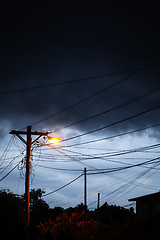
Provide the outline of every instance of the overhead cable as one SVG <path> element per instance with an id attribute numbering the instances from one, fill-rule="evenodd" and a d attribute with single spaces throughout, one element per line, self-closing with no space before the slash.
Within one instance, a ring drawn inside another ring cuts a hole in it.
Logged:
<path id="1" fill-rule="evenodd" d="M 4 180 L 17 166 L 18 168 L 18 166 L 21 162 L 21 161 L 17 163 L 7 174 L 0 179 L 0 182 Z"/>
<path id="2" fill-rule="evenodd" d="M 153 169 L 154 169 L 156 170 L 152 173 L 146 178 L 142 181 L 141 180 L 140 184 L 147 180 L 149 178 L 156 173 L 159 169 L 155 169 L 160 163 L 160 162 L 155 164 Z M 116 199 L 114 196 L 114 200 L 117 200 L 124 196 L 135 189 L 139 184 L 138 184 L 134 186 L 129 190 L 125 193 L 124 193 L 118 197 Z M 149 169 L 148 173 L 150 171 Z"/>
<path id="3" fill-rule="evenodd" d="M 104 126 L 93 130 L 89 131 L 88 132 L 77 135 L 63 140 L 60 142 L 63 142 L 77 138 L 86 135 L 102 130 L 113 126 L 129 120 L 137 117 L 152 111 L 156 110 L 160 108 L 160 105 L 157 106 L 149 109 L 148 109 L 144 111 L 128 117 L 123 119 L 110 124 Z"/>
<path id="4" fill-rule="evenodd" d="M 61 153 L 62 153 L 66 156 L 70 158 L 71 160 L 79 163 L 85 166 L 92 167 L 90 168 L 96 169 L 96 168 L 88 164 L 84 163 L 82 162 L 84 161 L 78 160 L 76 158 L 69 155 L 65 153 L 64 152 L 57 149 L 56 150 Z"/>
<path id="5" fill-rule="evenodd" d="M 88 77 L 77 79 L 70 80 L 61 82 L 57 82 L 49 84 L 39 85 L 38 86 L 22 88 L 13 90 L 3 91 L 0 92 L 0 95 L 3 95 L 16 93 L 20 93 L 25 91 L 26 92 L 31 90 L 35 90 L 37 89 L 53 87 L 69 84 L 85 81 L 95 79 L 99 79 L 107 77 L 114 76 L 126 73 L 133 72 L 143 69 L 143 67 L 138 67 L 140 68 L 135 68 L 130 70 L 120 71 L 109 73 Z M 154 65 L 152 66 L 157 66 L 155 65 Z"/>
<path id="6" fill-rule="evenodd" d="M 139 152 L 143 149 L 144 150 L 152 149 L 155 148 L 160 147 L 160 144 L 153 144 L 155 145 L 151 145 L 139 148 L 132 149 L 126 150 L 122 152 L 111 154 L 111 155 L 109 154 L 105 156 L 93 156 L 89 154 L 86 154 L 80 153 L 66 149 L 63 149 L 63 151 L 71 152 L 72 153 L 76 153 L 85 157 L 86 156 L 90 158 L 82 159 L 82 161 L 87 160 L 102 159 L 100 160 L 108 161 L 110 162 L 123 164 L 128 165 L 132 165 L 134 164 L 118 161 L 111 159 L 113 158 L 109 159 L 108 158 L 108 157 L 112 157 L 114 156 L 127 154 L 132 153 Z M 98 169 L 97 170 L 101 171 L 103 170 L 107 170 L 105 169 Z M 87 170 L 90 171 L 95 171 L 93 170 Z M 150 160 L 152 160 L 151 158 Z M 142 167 L 144 167 L 143 165 Z"/>
<path id="7" fill-rule="evenodd" d="M 104 88 L 89 96 L 70 106 L 69 106 L 66 108 L 49 116 L 38 121 L 30 125 L 32 126 L 36 125 L 42 122 L 50 119 L 54 117 L 71 109 L 74 107 L 78 106 L 79 105 L 84 102 L 89 100 L 106 91 L 122 82 L 127 80 L 140 72 L 146 69 L 151 67 L 152 66 L 156 63 L 159 62 L 159 59 L 155 61 L 150 64 L 147 65 L 134 71 L 134 72 L 123 78 Z"/>
<path id="8" fill-rule="evenodd" d="M 156 161 L 154 160 L 159 160 L 160 158 L 160 157 L 159 157 L 149 160 L 136 164 L 135 164 L 128 166 L 116 168 L 110 169 L 112 170 L 101 171 L 89 173 L 87 173 L 87 175 L 91 175 L 102 174 L 107 173 L 120 171 L 128 169 L 135 167 L 136 167 L 150 163 Z"/>
<path id="9" fill-rule="evenodd" d="M 13 136 L 12 136 L 9 141 L 1 157 L 0 156 L 0 161 L 2 161 L 0 164 L 0 166 L 3 164 L 6 158 L 6 156 L 10 148 L 13 141 Z"/>
<path id="10" fill-rule="evenodd" d="M 61 187 L 46 194 L 43 194 L 42 197 L 44 197 L 54 193 L 66 187 L 77 180 L 85 174 L 82 174 L 80 175 L 71 181 Z"/>
<path id="11" fill-rule="evenodd" d="M 160 88 L 156 88 L 158 89 L 155 89 L 139 96 L 132 99 L 126 102 L 114 107 L 99 113 L 93 115 L 84 119 L 80 120 L 65 126 L 61 128 L 55 129 L 57 130 L 51 131 L 54 133 L 56 132 L 64 129 L 67 128 L 74 126 L 83 122 L 85 122 L 92 119 L 103 115 L 108 113 L 112 111 L 114 111 L 122 107 L 126 106 L 142 99 L 152 95 L 156 93 L 159 93 L 160 92 Z"/>
<path id="12" fill-rule="evenodd" d="M 4 167 L 4 168 L 0 173 L 1 174 L 12 164 L 15 159 L 19 157 L 23 154 L 25 150 L 24 149 L 21 153 L 13 158 L 12 157 L 12 161 L 10 161 L 8 165 Z"/>
<path id="13" fill-rule="evenodd" d="M 93 143 L 105 140 L 111 139 L 122 136 L 134 133 L 141 131 L 145 131 L 144 130 L 160 126 L 160 123 L 153 125 L 147 127 L 141 128 L 134 130 L 126 132 L 111 136 L 107 137 L 105 137 L 97 139 L 84 142 L 72 144 L 70 145 L 63 146 L 63 148 L 73 147 L 82 145 L 87 144 Z"/>
<path id="14" fill-rule="evenodd" d="M 160 164 L 160 162 L 156 163 L 155 163 L 153 168 L 154 169 L 156 169 L 156 170 L 147 177 L 142 181 L 141 180 L 140 185 L 142 183 L 156 173 L 159 169 L 157 169 L 155 168 Z M 139 182 L 138 184 L 134 186 L 129 190 L 125 193 L 121 194 L 120 196 L 115 199 L 115 195 L 114 197 L 114 200 L 117 200 L 124 196 L 128 193 L 130 192 L 138 186 L 139 186 Z M 146 172 L 144 172 L 141 176 L 141 177 L 145 175 L 152 170 L 152 169 L 148 169 L 150 170 L 146 170 Z M 130 186 L 127 186 L 125 190 L 123 190 L 123 192 L 131 186 L 133 185 L 128 185 Z"/>
<path id="15" fill-rule="evenodd" d="M 50 169 L 62 171 L 70 171 L 74 172 L 78 171 L 82 172 L 82 170 L 78 169 L 73 169 L 59 168 L 46 166 L 39 164 L 36 165 L 36 166 L 48 169 Z"/>
<path id="16" fill-rule="evenodd" d="M 125 191 L 121 189 L 124 189 L 126 186 L 128 188 L 132 183 L 133 185 L 135 181 L 138 180 L 138 179 L 146 174 L 150 171 L 152 170 L 150 169 L 148 169 L 146 170 L 141 174 L 137 176 L 134 180 L 130 180 L 128 181 L 127 179 L 127 183 L 123 185 L 109 193 L 102 197 L 101 199 L 103 199 L 115 193 L 116 192 L 118 192 L 120 190 Z M 87 205 L 89 206 L 95 203 L 97 201 L 95 201 L 89 204 Z M 139 184 L 138 182 L 137 184 Z"/>

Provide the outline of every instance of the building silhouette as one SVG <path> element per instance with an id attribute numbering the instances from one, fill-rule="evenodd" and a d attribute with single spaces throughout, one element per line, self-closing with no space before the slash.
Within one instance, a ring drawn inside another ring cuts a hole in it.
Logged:
<path id="1" fill-rule="evenodd" d="M 158 193 L 153 193 L 151 194 L 138 197 L 133 198 L 128 200 L 129 201 L 136 201 L 136 213 L 139 218 L 144 219 L 150 219 L 155 218 L 159 216 L 160 216 L 160 192 L 156 192 Z"/>

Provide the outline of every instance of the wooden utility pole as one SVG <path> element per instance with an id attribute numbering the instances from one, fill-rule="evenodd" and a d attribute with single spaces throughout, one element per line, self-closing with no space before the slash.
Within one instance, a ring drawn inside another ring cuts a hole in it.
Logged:
<path id="1" fill-rule="evenodd" d="M 100 200 L 100 193 L 98 193 L 98 197 L 97 208 L 97 221 L 99 221 L 99 214 Z"/>
<path id="2" fill-rule="evenodd" d="M 30 219 L 30 177 L 31 161 L 31 147 L 32 143 L 31 132 L 31 126 L 28 126 L 27 129 L 27 145 L 26 162 L 26 170 L 25 187 L 25 205 L 27 216 L 27 224 L 29 227 Z"/>
<path id="3" fill-rule="evenodd" d="M 48 134 L 48 132 L 44 133 L 40 132 L 31 132 L 31 126 L 28 126 L 27 128 L 27 132 L 25 131 L 17 131 L 13 130 L 9 133 L 11 134 L 15 134 L 20 140 L 26 144 L 26 168 L 25 185 L 25 206 L 27 222 L 27 226 L 29 226 L 30 222 L 30 181 L 31 163 L 31 148 L 32 144 L 38 140 L 41 136 L 47 136 Z M 38 136 L 32 143 L 32 141 L 31 135 Z M 21 135 L 26 135 L 27 137 L 27 141 L 24 139 L 23 138 Z"/>
<path id="4" fill-rule="evenodd" d="M 87 207 L 87 183 L 86 172 L 87 172 L 85 167 L 84 169 L 84 206 Z"/>
<path id="5" fill-rule="evenodd" d="M 100 193 L 98 193 L 98 199 L 97 206 L 97 210 L 99 210 L 100 202 Z"/>

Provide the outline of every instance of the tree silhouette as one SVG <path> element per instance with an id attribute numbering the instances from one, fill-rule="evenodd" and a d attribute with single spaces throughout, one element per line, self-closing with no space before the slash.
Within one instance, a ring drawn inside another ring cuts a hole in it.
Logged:
<path id="1" fill-rule="evenodd" d="M 18 239 L 25 239 L 26 234 L 26 221 L 24 211 L 24 207 L 22 199 L 18 196 L 14 194 L 8 190 L 1 190 L 0 193 L 0 223 L 1 233 L 0 231 L 1 236 L 0 238 L 3 239 L 11 239 L 9 238 Z"/>
<path id="2" fill-rule="evenodd" d="M 45 191 L 39 188 L 40 189 L 31 189 L 30 194 L 30 210 L 31 220 L 31 224 L 34 225 L 38 224 L 39 222 L 48 220 L 49 214 L 49 206 L 42 198 L 42 194 L 46 192 Z M 25 193 L 23 196 L 23 199 L 25 199 Z"/>

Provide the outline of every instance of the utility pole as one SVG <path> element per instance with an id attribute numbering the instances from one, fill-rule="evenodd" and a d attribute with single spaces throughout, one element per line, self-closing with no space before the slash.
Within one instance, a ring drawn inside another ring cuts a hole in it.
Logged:
<path id="1" fill-rule="evenodd" d="M 99 210 L 100 202 L 100 193 L 98 193 L 98 199 L 97 206 L 97 210 Z"/>
<path id="2" fill-rule="evenodd" d="M 31 126 L 28 126 L 27 129 L 27 144 L 26 161 L 26 170 L 25 187 L 25 206 L 27 214 L 27 224 L 29 227 L 30 219 L 30 177 L 31 161 L 31 147 L 32 143 L 31 132 Z"/>
<path id="3" fill-rule="evenodd" d="M 27 221 L 27 225 L 29 228 L 30 220 L 30 182 L 31 158 L 31 148 L 32 144 L 38 140 L 41 136 L 47 136 L 48 134 L 48 132 L 44 133 L 40 132 L 31 132 L 31 126 L 28 126 L 27 128 L 27 132 L 25 131 L 17 131 L 13 130 L 9 133 L 11 134 L 15 134 L 20 140 L 26 144 L 26 168 L 25 185 L 25 206 Z M 32 143 L 32 135 L 37 136 L 38 136 Z M 21 136 L 22 135 L 26 135 L 27 137 L 27 141 Z"/>
<path id="4" fill-rule="evenodd" d="M 87 172 L 85 167 L 84 169 L 84 206 L 87 207 L 87 183 L 86 172 Z"/>
<path id="5" fill-rule="evenodd" d="M 98 197 L 97 208 L 97 221 L 99 221 L 99 214 L 100 200 L 100 193 L 98 193 Z"/>

